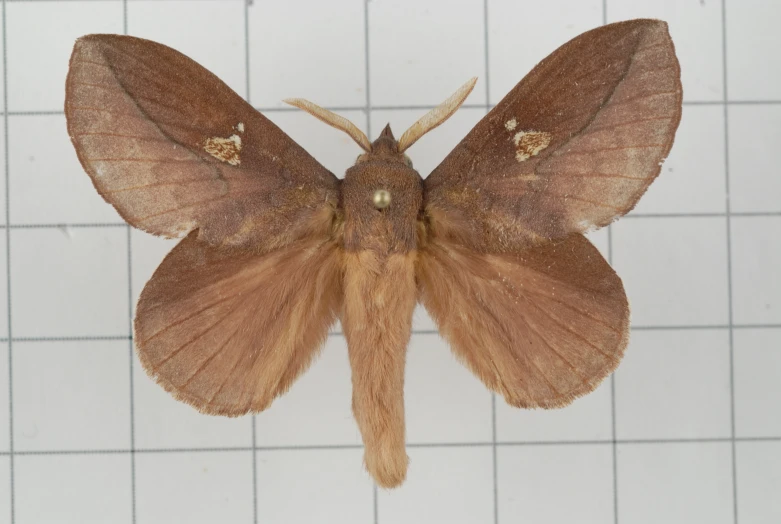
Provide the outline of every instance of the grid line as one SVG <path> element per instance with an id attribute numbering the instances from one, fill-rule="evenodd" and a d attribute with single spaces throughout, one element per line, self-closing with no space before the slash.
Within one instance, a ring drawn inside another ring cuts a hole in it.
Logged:
<path id="1" fill-rule="evenodd" d="M 498 496 L 499 491 L 498 480 L 497 433 L 497 416 L 496 403 L 497 397 L 496 392 L 491 391 L 491 416 L 492 458 L 493 494 L 493 508 L 494 524 L 499 524 L 499 514 L 498 507 L 499 503 Z M 490 69 L 489 26 L 489 0 L 483 0 L 484 58 L 485 80 L 484 78 L 485 91 L 486 115 L 491 107 L 490 78 Z"/>
<path id="2" fill-rule="evenodd" d="M 166 454 L 226 452 L 248 452 L 254 450 L 261 452 L 284 451 L 292 451 L 363 450 L 363 444 L 324 444 L 324 445 L 232 446 L 168 448 L 104 449 L 42 450 L 14 451 L 14 456 L 67 455 L 126 454 Z M 613 438 L 603 439 L 565 440 L 491 441 L 407 443 L 407 447 L 412 449 L 467 448 L 509 447 L 531 447 L 597 445 L 613 446 L 614 442 Z M 662 445 L 673 444 L 700 444 L 740 442 L 781 442 L 781 435 L 777 436 L 747 437 L 730 437 L 661 438 L 655 439 L 616 439 L 615 444 L 622 446 Z M 0 452 L 0 456 L 8 456 L 10 452 Z"/>
<path id="3" fill-rule="evenodd" d="M 753 100 L 725 101 L 682 101 L 683 106 L 700 106 L 704 105 L 717 106 L 766 105 L 781 105 L 781 100 Z M 435 109 L 435 105 L 419 104 L 421 105 L 375 105 L 371 106 L 373 110 L 392 111 L 396 110 L 403 111 L 411 110 L 424 111 Z M 35 110 L 15 111 L 8 111 L 8 116 L 60 116 L 65 114 L 63 110 Z M 302 111 L 296 107 L 273 106 L 253 108 L 262 113 L 293 112 Z M 346 111 L 365 111 L 365 106 L 329 106 L 322 106 L 333 112 Z M 496 104 L 475 104 L 465 103 L 459 107 L 463 109 L 485 109 L 490 111 Z M 0 112 L 1 117 L 6 112 Z M 75 0 L 61 0 L 65 1 L 77 1 Z"/>
<path id="4" fill-rule="evenodd" d="M 10 231 L 5 231 L 5 242 L 6 282 L 8 295 L 6 299 L 6 306 L 8 310 L 8 435 L 8 471 L 10 486 L 10 499 L 9 503 L 11 515 L 11 524 L 16 523 L 16 501 L 14 479 L 14 392 L 13 329 L 11 325 L 11 235 Z M 8 34 L 6 20 L 6 0 L 2 0 L 3 48 L 3 119 L 5 159 L 4 165 L 5 173 L 5 224 L 11 224 L 10 196 L 10 180 L 11 180 L 8 145 Z"/>
<path id="5" fill-rule="evenodd" d="M 738 524 L 737 475 L 736 453 L 735 398 L 734 359 L 734 334 L 732 260 L 731 216 L 729 149 L 729 113 L 728 106 L 725 102 L 723 107 L 724 127 L 725 204 L 727 213 L 726 221 L 727 273 L 728 321 L 729 365 L 730 413 L 731 448 L 731 466 L 733 523 Z M 729 100 L 728 91 L 727 54 L 727 33 L 726 0 L 722 0 L 721 7 L 723 97 L 725 101 Z"/>
<path id="6" fill-rule="evenodd" d="M 611 448 L 612 470 L 613 508 L 613 518 L 614 524 L 618 524 L 619 520 L 618 509 L 618 461 L 617 438 L 616 405 L 616 369 L 610 376 L 610 404 L 611 426 L 611 437 L 612 443 Z M 608 263 L 613 266 L 613 227 L 611 223 L 607 228 L 607 255 Z M 607 0 L 602 0 L 602 26 L 608 24 L 608 7 Z"/>
<path id="7" fill-rule="evenodd" d="M 7 312 L 8 348 L 8 383 L 9 405 L 9 444 L 10 520 L 11 524 L 15 524 L 15 491 L 14 428 L 13 377 L 13 343 L 11 293 L 12 288 L 10 231 L 6 231 L 5 239 L 6 245 Z M 8 64 L 7 19 L 6 0 L 2 0 L 3 75 L 4 141 L 5 157 L 4 161 L 5 179 L 5 223 L 10 224 L 10 177 L 8 108 Z"/>
<path id="8" fill-rule="evenodd" d="M 691 213 L 631 213 L 624 216 L 621 220 L 632 219 L 662 219 L 685 218 L 722 218 L 731 217 L 744 218 L 767 217 L 777 217 L 781 216 L 781 211 L 759 211 L 755 212 L 713 212 Z M 122 222 L 106 222 L 104 223 L 44 223 L 0 225 L 0 229 L 69 229 L 122 228 L 127 227 L 127 224 Z"/>
<path id="9" fill-rule="evenodd" d="M 647 325 L 631 326 L 631 331 L 668 331 L 691 330 L 722 330 L 731 329 L 735 330 L 754 329 L 781 329 L 781 323 L 776 324 L 771 323 L 767 324 L 734 324 L 730 326 L 727 324 L 718 324 L 712 325 L 708 324 L 696 325 Z M 14 343 L 37 342 L 56 342 L 79 341 L 107 341 L 132 340 L 133 336 L 127 335 L 89 336 L 52 336 L 30 337 L 13 337 Z M 412 335 L 435 335 L 439 334 L 439 330 L 423 330 L 411 330 Z M 343 332 L 337 331 L 328 333 L 328 337 L 339 337 L 343 336 Z M 6 342 L 10 339 L 6 337 L 0 338 L 0 342 Z"/>
<path id="10" fill-rule="evenodd" d="M 253 524 L 258 524 L 258 505 L 257 462 L 257 433 L 256 424 L 257 418 L 254 413 L 250 418 L 251 426 L 252 454 L 252 496 Z M 251 104 L 250 77 L 251 70 L 249 33 L 250 29 L 249 14 L 250 0 L 244 1 L 243 15 L 243 19 L 245 54 L 245 82 L 246 98 L 247 102 Z"/>
<path id="11" fill-rule="evenodd" d="M 369 30 L 370 20 L 370 0 L 364 0 L 363 5 L 364 41 L 364 62 L 365 84 L 365 107 L 363 108 L 365 113 L 367 135 L 370 141 L 372 140 L 372 121 L 371 114 L 372 110 L 371 97 L 370 56 L 370 34 Z M 372 481 L 372 496 L 373 520 L 374 524 L 378 524 L 379 520 L 379 497 L 377 484 Z"/>
<path id="12" fill-rule="evenodd" d="M 131 500 L 131 523 L 135 524 L 137 519 L 136 502 L 136 471 L 135 448 L 135 423 L 134 364 L 133 317 L 132 313 L 134 304 L 132 288 L 132 232 L 130 224 L 125 224 L 126 232 L 127 264 L 127 295 L 128 317 L 128 346 L 129 390 L 129 424 L 130 456 L 130 478 Z M 127 0 L 122 0 L 122 20 L 123 34 L 128 35 L 128 7 Z"/>

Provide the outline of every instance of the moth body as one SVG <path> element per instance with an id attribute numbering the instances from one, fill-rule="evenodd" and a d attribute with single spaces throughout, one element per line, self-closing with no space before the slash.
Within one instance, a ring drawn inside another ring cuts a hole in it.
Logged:
<path id="1" fill-rule="evenodd" d="M 342 206 L 344 214 L 344 291 L 346 297 L 342 321 L 348 341 L 348 350 L 353 372 L 353 410 L 366 446 L 366 466 L 382 486 L 395 487 L 405 479 L 407 458 L 404 445 L 404 411 L 403 392 L 405 355 L 410 336 L 413 312 L 417 299 L 415 279 L 415 263 L 417 255 L 417 223 L 423 201 L 422 180 L 400 149 L 388 125 L 366 154 L 360 156 L 355 165 L 347 171 L 342 186 Z M 377 206 L 377 195 L 387 194 L 388 206 Z M 384 399 L 378 409 L 377 398 Z"/>

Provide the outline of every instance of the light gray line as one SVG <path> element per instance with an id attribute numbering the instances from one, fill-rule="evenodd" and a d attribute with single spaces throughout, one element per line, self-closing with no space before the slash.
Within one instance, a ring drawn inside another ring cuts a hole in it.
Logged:
<path id="1" fill-rule="evenodd" d="M 781 100 L 758 100 L 756 101 L 747 100 L 743 101 L 731 101 L 727 102 L 719 101 L 684 101 L 683 106 L 705 105 L 726 106 L 741 105 L 777 105 L 781 104 Z M 389 111 L 398 110 L 402 111 L 406 110 L 427 111 L 437 106 L 430 105 L 401 105 L 397 106 L 389 105 L 373 105 L 371 109 L 378 110 L 385 110 Z M 60 110 L 41 110 L 39 111 L 10 111 L 8 116 L 51 116 L 64 115 L 64 111 Z M 286 112 L 300 111 L 300 109 L 291 107 L 277 106 L 271 107 L 255 107 L 255 109 L 263 113 Z M 367 106 L 325 106 L 326 109 L 337 112 L 342 111 L 365 111 Z M 463 104 L 460 108 L 467 109 L 491 109 L 495 106 L 491 104 Z M 0 117 L 6 113 L 0 112 Z M 51 0 L 41 0 L 44 1 L 53 1 Z"/>
<path id="2" fill-rule="evenodd" d="M 733 441 L 732 437 L 697 437 L 691 438 L 627 439 L 616 439 L 616 444 L 624 446 L 639 445 L 691 444 L 728 443 Z M 355 451 L 363 449 L 363 444 L 326 444 L 324 445 L 301 445 L 259 446 L 255 448 L 258 452 L 301 451 Z M 613 439 L 595 439 L 588 440 L 497 441 L 496 446 L 500 447 L 598 445 L 612 446 Z M 226 452 L 251 452 L 254 447 L 244 446 L 227 446 L 222 447 L 188 448 L 137 448 L 131 452 L 138 454 L 197 453 Z M 131 449 L 109 449 L 47 450 L 14 451 L 15 456 L 56 455 L 130 454 Z M 421 449 L 476 448 L 485 448 L 494 446 L 493 441 L 468 442 L 408 443 L 408 448 Z M 735 442 L 781 442 L 781 435 L 761 437 L 734 437 Z M 0 452 L 0 455 L 10 455 L 10 452 Z"/>
<path id="3" fill-rule="evenodd" d="M 727 213 L 726 226 L 728 306 L 729 366 L 730 398 L 731 453 L 733 510 L 734 524 L 738 524 L 737 473 L 736 459 L 735 402 L 734 355 L 733 302 L 731 221 L 730 214 L 731 209 L 730 192 L 729 145 L 729 107 L 726 103 L 729 99 L 728 93 L 727 58 L 727 33 L 726 0 L 722 0 L 721 4 L 722 26 L 722 37 L 723 95 L 725 103 L 723 107 L 724 124 L 724 153 L 726 208 Z"/>
<path id="4" fill-rule="evenodd" d="M 11 524 L 15 524 L 15 491 L 14 428 L 13 373 L 13 349 L 12 310 L 11 295 L 12 289 L 11 266 L 11 250 L 10 231 L 6 231 L 6 255 L 7 305 L 8 353 L 9 432 L 9 460 L 10 494 L 10 510 Z M 6 224 L 10 224 L 10 180 L 8 106 L 8 62 L 7 21 L 6 0 L 2 0 L 3 66 L 3 83 L 4 87 L 3 106 L 5 116 L 3 120 L 5 157 L 4 167 L 5 171 L 5 220 Z"/>
<path id="5" fill-rule="evenodd" d="M 365 108 L 357 108 L 365 110 L 366 120 L 367 135 L 370 141 L 372 140 L 371 119 L 371 113 L 372 109 L 371 100 L 370 62 L 370 46 L 369 23 L 369 0 L 364 0 L 364 21 L 365 69 Z"/>
<path id="6" fill-rule="evenodd" d="M 132 231 L 130 225 L 125 225 L 127 238 L 127 287 L 128 313 L 128 354 L 129 376 L 129 394 L 130 440 L 131 502 L 131 523 L 135 524 L 137 519 L 136 502 L 136 475 L 135 442 L 134 366 L 134 343 L 132 339 L 133 327 L 133 320 L 132 316 L 133 306 L 132 277 Z M 122 0 L 122 16 L 123 34 L 128 35 L 128 7 L 127 0 Z"/>
<path id="7" fill-rule="evenodd" d="M 256 445 L 257 447 L 256 422 L 256 415 L 252 415 L 250 421 L 251 425 L 252 455 L 252 493 L 253 515 L 253 524 L 258 524 L 258 507 L 257 460 Z M 251 70 L 249 33 L 250 29 L 249 14 L 250 0 L 244 2 L 243 16 L 244 16 L 243 22 L 245 35 L 245 74 L 246 78 L 245 89 L 246 89 L 245 96 L 247 102 L 251 104 L 250 79 L 250 74 Z"/>
<path id="8" fill-rule="evenodd" d="M 491 424 L 492 446 L 492 471 L 493 493 L 493 517 L 494 524 L 498 524 L 499 520 L 499 499 L 498 472 L 497 431 L 496 392 L 491 391 Z M 490 65 L 489 20 L 489 9 L 488 0 L 483 0 L 483 13 L 484 21 L 483 25 L 484 43 L 485 107 L 486 113 L 490 105 Z"/>
<path id="9" fill-rule="evenodd" d="M 373 139 L 372 134 L 372 121 L 371 114 L 372 110 L 371 99 L 370 59 L 369 6 L 369 0 L 364 0 L 364 54 L 365 76 L 365 105 L 364 109 L 366 121 L 366 133 L 370 141 Z M 379 524 L 378 505 L 378 488 L 374 482 L 372 492 L 373 520 L 374 524 Z"/>

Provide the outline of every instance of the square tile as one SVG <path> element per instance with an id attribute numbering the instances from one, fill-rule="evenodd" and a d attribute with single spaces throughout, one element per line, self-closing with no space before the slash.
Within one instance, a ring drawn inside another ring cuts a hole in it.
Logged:
<path id="1" fill-rule="evenodd" d="M 257 494 L 258 522 L 283 523 L 333 522 L 343 524 L 363 524 L 373 521 L 373 485 L 362 464 L 362 450 L 350 449 L 331 449 L 327 450 L 257 451 Z"/>
<path id="2" fill-rule="evenodd" d="M 371 104 L 377 106 L 438 105 L 472 77 L 479 78 L 467 104 L 486 104 L 484 5 L 483 0 L 454 0 L 447 2 L 436 0 L 404 0 L 395 2 L 368 2 L 370 39 L 369 43 Z"/>
<path id="3" fill-rule="evenodd" d="M 11 496 L 10 473 L 10 458 L 7 456 L 0 456 L 0 521 L 11 522 Z"/>
<path id="4" fill-rule="evenodd" d="M 137 523 L 142 524 L 184 522 L 191 524 L 202 523 L 206 524 L 221 523 L 251 524 L 253 520 L 253 479 L 251 451 L 144 453 L 136 455 L 136 501 Z"/>
<path id="5" fill-rule="evenodd" d="M 357 157 L 364 152 L 346 133 L 330 127 L 314 117 L 302 111 L 268 111 L 263 113 L 319 162 L 339 178 L 343 178 L 347 169 L 355 164 Z M 348 119 L 364 132 L 368 131 L 366 127 L 367 120 L 365 110 L 350 110 L 348 111 L 336 111 L 336 113 Z"/>
<path id="6" fill-rule="evenodd" d="M 731 434 L 731 407 L 729 334 L 727 329 L 713 330 L 668 330 L 634 331 L 624 360 L 616 373 L 616 432 L 619 439 L 729 438 Z"/>
<path id="7" fill-rule="evenodd" d="M 309 369 L 302 374 L 287 393 L 275 400 L 269 409 L 256 416 L 256 446 L 292 446 L 360 444 L 362 440 L 351 411 L 352 386 L 346 341 L 342 335 L 333 335 L 328 337 L 322 352 Z"/>
<path id="8" fill-rule="evenodd" d="M 501 442 L 540 442 L 608 440 L 612 438 L 611 378 L 608 378 L 594 391 L 576 400 L 570 405 L 564 408 L 546 410 L 540 409 L 528 410 L 509 406 L 499 394 L 496 399 L 497 440 Z"/>
<path id="9" fill-rule="evenodd" d="M 176 400 L 144 372 L 136 356 L 133 367 L 134 384 L 135 446 L 139 449 L 248 447 L 252 446 L 252 417 L 248 416 L 232 418 L 202 414 L 190 405 Z"/>
<path id="10" fill-rule="evenodd" d="M 127 3 L 127 25 L 129 34 L 159 42 L 175 49 L 191 58 L 213 73 L 240 95 L 247 97 L 247 74 L 244 15 L 244 3 L 237 1 L 219 1 L 213 0 L 183 3 L 176 0 L 135 0 Z"/>
<path id="11" fill-rule="evenodd" d="M 781 255 L 781 215 L 771 217 L 733 217 L 731 222 L 732 240 L 733 315 L 735 324 L 781 324 Z"/>
<path id="12" fill-rule="evenodd" d="M 737 442 L 736 447 L 736 470 L 738 486 L 737 494 L 738 504 L 738 514 L 741 522 L 749 522 L 753 524 L 775 524 L 781 521 L 781 499 L 777 495 L 781 490 L 781 442 Z"/>
<path id="13" fill-rule="evenodd" d="M 414 144 L 407 152 L 413 164 L 413 168 L 425 179 L 463 139 L 468 133 L 487 113 L 483 108 L 461 108 L 441 126 L 431 131 Z M 418 110 L 375 110 L 371 112 L 372 129 L 378 134 L 389 122 L 397 138 L 427 112 L 426 108 Z M 470 98 L 478 93 L 473 92 Z"/>
<path id="14" fill-rule="evenodd" d="M 638 18 L 654 18 L 663 20 L 668 23 L 678 58 L 681 64 L 684 101 L 718 101 L 723 100 L 722 5 L 722 0 L 698 1 L 681 2 L 677 0 L 607 0 L 607 18 L 609 22 Z"/>
<path id="15" fill-rule="evenodd" d="M 778 30 L 781 20 L 781 5 L 773 0 L 741 0 L 740 2 L 728 1 L 727 6 L 727 78 L 729 97 L 733 100 L 779 100 L 781 91 L 781 73 L 778 68 L 767 65 L 781 63 L 781 34 Z"/>
<path id="16" fill-rule="evenodd" d="M 781 179 L 778 175 L 778 167 L 781 163 L 781 152 L 777 149 L 778 139 L 781 134 L 781 105 L 733 105 L 728 108 L 730 128 L 729 139 L 730 191 L 730 206 L 732 212 L 781 212 Z"/>
<path id="17" fill-rule="evenodd" d="M 73 228 L 63 227 L 42 229 L 19 229 L 11 231 L 11 279 L 14 283 L 13 308 L 13 332 L 16 337 L 110 336 L 129 335 L 127 233 L 124 227 Z"/>
<path id="18" fill-rule="evenodd" d="M 497 481 L 499 516 L 499 522 L 532 522 L 536 524 L 573 522 L 584 523 L 604 523 L 613 521 L 613 467 L 612 448 L 610 444 L 582 445 L 531 446 L 503 446 L 498 451 Z"/>
<path id="19" fill-rule="evenodd" d="M 132 307 L 134 316 L 138 299 L 144 287 L 164 258 L 178 243 L 180 239 L 168 239 L 150 234 L 134 228 L 130 231 L 131 239 L 131 267 Z"/>
<path id="20" fill-rule="evenodd" d="M 408 450 L 410 463 L 406 481 L 401 487 L 393 490 L 379 490 L 377 503 L 378 521 L 384 524 L 426 524 L 431 523 L 468 524 L 492 522 L 494 515 L 493 466 L 492 449 L 489 445 L 479 447 L 413 448 Z"/>
<path id="21" fill-rule="evenodd" d="M 699 443 L 618 444 L 617 471 L 619 500 L 618 509 L 618 521 L 635 524 L 684 523 L 733 524 L 733 502 L 731 456 L 731 444 L 727 442 Z"/>
<path id="22" fill-rule="evenodd" d="M 419 334 L 412 337 L 406 361 L 405 382 L 405 405 L 407 440 L 412 443 L 492 442 L 492 409 L 490 391 L 466 367 L 456 360 L 447 343 L 436 334 Z"/>
<path id="23" fill-rule="evenodd" d="M 282 2 L 257 2 L 249 6 L 249 48 L 251 102 L 257 107 L 283 107 L 282 99 L 302 96 L 321 106 L 362 107 L 366 104 L 365 8 L 363 0 L 334 0 L 327 2 L 314 2 L 303 0 Z"/>
<path id="24" fill-rule="evenodd" d="M 640 200 L 633 213 L 722 213 L 726 211 L 724 108 L 717 105 L 684 106 L 680 127 L 677 132 L 674 145 L 669 156 L 665 161 L 659 176 Z"/>
<path id="25" fill-rule="evenodd" d="M 12 224 L 123 223 L 122 219 L 112 206 L 99 195 L 90 178 L 80 164 L 66 128 L 64 115 L 21 115 L 9 117 L 9 127 L 10 219 Z"/>
<path id="26" fill-rule="evenodd" d="M 96 33 L 122 33 L 122 2 L 118 0 L 110 0 L 101 2 L 85 1 L 49 2 L 43 5 L 36 2 L 9 2 L 6 8 L 7 98 L 9 111 L 62 111 L 64 106 L 65 82 L 70 56 L 76 39 L 87 34 Z"/>
<path id="27" fill-rule="evenodd" d="M 773 438 L 781 436 L 781 419 L 778 415 L 778 408 L 781 404 L 781 332 L 781 328 L 773 329 L 740 329 L 734 331 L 735 432 L 737 437 L 769 437 Z"/>
<path id="28" fill-rule="evenodd" d="M 529 4 L 512 0 L 491 0 L 488 4 L 488 24 L 490 91 L 490 102 L 495 105 L 539 62 L 565 43 L 582 33 L 602 25 L 602 0 L 562 0 L 546 3 L 541 2 L 534 4 L 532 11 Z"/>
<path id="29" fill-rule="evenodd" d="M 130 398 L 128 341 L 59 341 L 55 342 L 18 342 L 14 344 L 13 372 L 14 376 L 14 448 L 19 451 L 119 449 L 128 449 L 130 445 Z"/>
<path id="30" fill-rule="evenodd" d="M 8 342 L 0 342 L 0 452 L 6 452 L 10 451 L 10 444 L 9 440 L 10 432 L 9 393 L 10 377 L 8 363 L 9 365 Z M 0 477 L 3 475 L 0 471 Z"/>
<path id="31" fill-rule="evenodd" d="M 15 524 L 36 524 L 44 522 L 56 522 L 60 524 L 107 523 L 131 523 L 132 513 L 131 462 L 129 453 L 113 454 L 31 455 L 16 457 L 14 471 L 15 503 Z"/>
<path id="32" fill-rule="evenodd" d="M 678 217 L 674 218 L 643 218 L 625 219 L 612 226 L 613 242 L 613 264 L 624 283 L 632 312 L 632 326 L 645 326 L 720 325 L 728 322 L 726 218 L 706 218 Z"/>

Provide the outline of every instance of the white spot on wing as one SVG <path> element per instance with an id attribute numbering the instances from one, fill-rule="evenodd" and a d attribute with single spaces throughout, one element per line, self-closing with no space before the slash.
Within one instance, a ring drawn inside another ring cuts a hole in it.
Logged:
<path id="1" fill-rule="evenodd" d="M 517 121 L 514 117 L 505 123 L 505 128 L 509 131 L 513 131 L 517 126 Z"/>
<path id="2" fill-rule="evenodd" d="M 208 138 L 204 146 L 204 150 L 214 157 L 231 165 L 236 166 L 240 164 L 240 160 L 239 153 L 242 147 L 242 142 L 240 136 L 233 134 L 228 138 L 216 137 Z"/>
<path id="3" fill-rule="evenodd" d="M 535 156 L 548 147 L 552 139 L 552 135 L 547 132 L 528 130 L 530 131 L 520 131 L 513 136 L 513 141 L 516 147 L 516 160 L 520 162 L 524 161 L 533 156 Z"/>
<path id="4" fill-rule="evenodd" d="M 243 133 L 245 129 L 244 123 L 243 122 L 239 122 L 236 127 L 236 128 L 239 133 Z"/>

